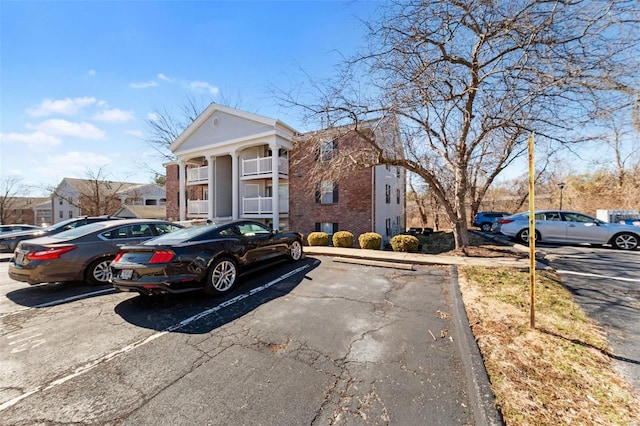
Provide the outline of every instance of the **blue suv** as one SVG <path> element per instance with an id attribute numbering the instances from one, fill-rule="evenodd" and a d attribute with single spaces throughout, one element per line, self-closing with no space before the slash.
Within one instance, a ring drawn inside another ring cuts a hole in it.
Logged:
<path id="1" fill-rule="evenodd" d="M 505 217 L 512 214 L 505 212 L 478 212 L 474 217 L 472 225 L 479 228 L 483 231 L 487 232 L 491 231 L 492 226 L 495 220 L 495 219 Z"/>

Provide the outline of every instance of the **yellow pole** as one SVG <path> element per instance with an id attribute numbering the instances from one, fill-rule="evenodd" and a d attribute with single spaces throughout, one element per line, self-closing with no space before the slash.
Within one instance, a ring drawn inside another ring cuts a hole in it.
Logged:
<path id="1" fill-rule="evenodd" d="M 535 200 L 534 189 L 535 179 L 534 156 L 534 136 L 532 132 L 528 139 L 529 180 L 529 237 L 530 271 L 530 327 L 535 329 L 535 266 L 536 262 L 535 257 Z"/>

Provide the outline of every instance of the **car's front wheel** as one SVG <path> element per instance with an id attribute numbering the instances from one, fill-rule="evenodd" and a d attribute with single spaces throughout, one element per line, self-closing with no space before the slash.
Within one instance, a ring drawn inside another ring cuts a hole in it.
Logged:
<path id="1" fill-rule="evenodd" d="M 485 232 L 487 232 L 491 231 L 492 224 L 490 223 L 483 223 L 481 226 L 481 230 Z"/>
<path id="2" fill-rule="evenodd" d="M 639 242 L 638 238 L 635 234 L 627 233 L 622 233 L 615 236 L 612 240 L 612 244 L 615 248 L 625 250 L 632 250 L 638 247 Z"/>
<path id="3" fill-rule="evenodd" d="M 213 295 L 217 295 L 225 293 L 231 290 L 234 286 L 237 280 L 238 274 L 237 264 L 231 258 L 220 258 L 213 263 L 209 270 L 206 284 L 203 290 L 208 294 Z"/>
<path id="4" fill-rule="evenodd" d="M 302 246 L 302 244 L 297 240 L 296 240 L 292 242 L 292 243 L 289 250 L 290 258 L 292 261 L 296 261 L 301 259 L 303 251 Z"/>
<path id="5" fill-rule="evenodd" d="M 91 285 L 103 285 L 108 284 L 112 276 L 110 265 L 113 259 L 111 258 L 102 258 L 104 259 L 99 259 L 91 263 L 87 269 L 85 275 L 85 280 Z"/>
<path id="6" fill-rule="evenodd" d="M 529 230 L 530 229 L 526 228 L 522 230 L 516 235 L 517 242 L 518 241 L 522 243 L 527 244 L 528 244 L 529 240 Z M 535 241 L 539 241 L 541 237 L 540 233 L 537 231 L 535 231 Z"/>

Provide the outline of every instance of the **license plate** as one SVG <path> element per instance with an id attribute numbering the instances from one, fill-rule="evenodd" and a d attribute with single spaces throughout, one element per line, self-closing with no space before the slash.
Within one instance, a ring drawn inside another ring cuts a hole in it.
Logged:
<path id="1" fill-rule="evenodd" d="M 133 270 L 125 270 L 127 269 L 120 271 L 120 278 L 126 280 L 131 279 L 133 272 Z"/>
<path id="2" fill-rule="evenodd" d="M 24 262 L 25 257 L 24 253 L 16 253 L 16 263 L 22 265 Z"/>

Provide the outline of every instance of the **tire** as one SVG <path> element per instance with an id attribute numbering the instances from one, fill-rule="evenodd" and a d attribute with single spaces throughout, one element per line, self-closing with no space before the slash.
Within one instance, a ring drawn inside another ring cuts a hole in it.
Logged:
<path id="1" fill-rule="evenodd" d="M 299 240 L 294 240 L 289 248 L 289 252 L 290 260 L 295 261 L 301 260 L 303 252 L 302 245 Z"/>
<path id="2" fill-rule="evenodd" d="M 481 230 L 485 232 L 490 232 L 491 230 L 492 224 L 490 223 L 482 223 L 481 226 Z"/>
<path id="3" fill-rule="evenodd" d="M 101 258 L 91 263 L 87 269 L 85 273 L 85 280 L 88 284 L 96 286 L 109 284 L 109 280 L 111 279 L 112 275 L 110 267 L 113 258 Z"/>
<path id="4" fill-rule="evenodd" d="M 529 230 L 530 229 L 526 228 L 522 230 L 516 235 L 516 240 L 521 243 L 526 244 L 528 244 L 529 240 Z M 537 231 L 535 231 L 535 239 L 536 241 L 540 241 L 541 237 L 540 233 Z"/>
<path id="5" fill-rule="evenodd" d="M 232 290 L 237 282 L 238 274 L 238 269 L 236 264 L 231 258 L 219 258 L 211 266 L 207 275 L 207 280 L 204 289 L 205 293 L 212 295 L 220 295 L 228 292 Z"/>
<path id="6" fill-rule="evenodd" d="M 630 233 L 621 233 L 616 235 L 612 239 L 612 244 L 615 248 L 623 250 L 633 250 L 637 248 L 639 243 L 638 236 L 634 234 Z"/>

